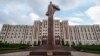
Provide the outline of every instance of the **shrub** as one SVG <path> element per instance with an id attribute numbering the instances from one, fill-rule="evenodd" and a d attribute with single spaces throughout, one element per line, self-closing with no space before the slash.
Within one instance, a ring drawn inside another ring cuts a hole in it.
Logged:
<path id="1" fill-rule="evenodd" d="M 76 46 L 75 45 L 74 41 L 73 43 L 72 41 L 72 47 Z"/>
<path id="2" fill-rule="evenodd" d="M 7 50 L 12 49 L 24 49 L 29 47 L 31 45 L 23 44 L 14 44 L 4 43 L 0 43 L 0 50 L 4 50 L 9 49 Z"/>
<path id="3" fill-rule="evenodd" d="M 69 45 L 68 41 L 65 46 L 69 46 Z"/>
<path id="4" fill-rule="evenodd" d="M 83 50 L 86 51 L 84 50 L 96 51 L 100 51 L 100 45 L 78 45 L 73 47 L 77 50 Z"/>

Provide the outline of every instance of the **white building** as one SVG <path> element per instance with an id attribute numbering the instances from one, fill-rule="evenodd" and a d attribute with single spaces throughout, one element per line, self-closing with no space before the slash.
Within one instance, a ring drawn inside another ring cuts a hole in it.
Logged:
<path id="1" fill-rule="evenodd" d="M 4 24 L 1 31 L 0 36 L 0 41 L 10 43 L 23 43 L 27 44 L 30 43 L 31 45 L 33 38 L 32 40 L 33 34 L 33 26 L 27 25 L 10 25 Z"/>
<path id="2" fill-rule="evenodd" d="M 70 42 L 73 42 L 77 44 L 80 42 L 83 44 L 100 44 L 100 26 L 98 25 L 78 25 L 76 26 L 70 26 L 69 29 L 70 32 L 69 33 Z"/>
<path id="3" fill-rule="evenodd" d="M 62 45 L 62 41 L 64 41 L 65 46 L 68 42 L 71 46 L 73 43 L 74 42 L 77 46 L 77 44 L 82 43 L 83 45 L 86 44 L 100 44 L 100 26 L 98 25 L 77 25 L 73 26 L 68 24 L 68 21 L 64 21 L 60 22 L 60 20 L 54 20 L 54 29 L 53 27 L 54 33 L 53 32 L 54 36 L 54 44 L 57 45 Z M 22 43 L 29 44 L 33 45 L 34 43 L 38 44 L 39 41 L 41 45 L 43 45 L 47 44 L 48 30 L 48 21 L 46 20 L 42 20 L 44 21 L 36 21 L 35 20 L 34 25 L 10 25 L 4 24 L 1 31 L 0 36 L 0 41 L 10 43 Z"/>

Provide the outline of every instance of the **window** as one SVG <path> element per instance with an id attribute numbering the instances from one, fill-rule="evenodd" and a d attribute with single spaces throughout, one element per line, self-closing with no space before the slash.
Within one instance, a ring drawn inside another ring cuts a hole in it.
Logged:
<path id="1" fill-rule="evenodd" d="M 92 37 L 90 33 L 89 34 L 91 41 L 92 39 Z"/>
<path id="2" fill-rule="evenodd" d="M 31 36 L 31 33 L 30 34 Z"/>
<path id="3" fill-rule="evenodd" d="M 5 34 L 4 32 L 3 34 Z"/>
<path id="4" fill-rule="evenodd" d="M 84 26 L 84 30 L 86 33 L 86 28 Z"/>
<path id="5" fill-rule="evenodd" d="M 86 37 L 88 41 L 88 36 L 86 32 Z"/>
<path id="6" fill-rule="evenodd" d="M 27 40 L 27 37 L 26 38 Z"/>
<path id="7" fill-rule="evenodd" d="M 81 28 L 82 33 L 83 31 L 82 26 Z"/>
<path id="8" fill-rule="evenodd" d="M 90 32 L 89 27 L 88 28 L 88 32 Z"/>
<path id="9" fill-rule="evenodd" d="M 20 36 L 17 37 L 20 38 Z"/>

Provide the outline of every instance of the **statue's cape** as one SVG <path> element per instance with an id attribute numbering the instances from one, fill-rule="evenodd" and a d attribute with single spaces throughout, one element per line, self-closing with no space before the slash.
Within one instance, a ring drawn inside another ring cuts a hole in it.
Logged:
<path id="1" fill-rule="evenodd" d="M 61 9 L 56 5 L 52 4 L 53 8 L 54 8 L 59 11 Z"/>

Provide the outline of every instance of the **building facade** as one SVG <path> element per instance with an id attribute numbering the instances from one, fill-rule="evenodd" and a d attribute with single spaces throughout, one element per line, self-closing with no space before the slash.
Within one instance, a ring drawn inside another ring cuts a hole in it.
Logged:
<path id="1" fill-rule="evenodd" d="M 70 30 L 69 35 L 70 41 L 76 43 L 77 44 L 82 43 L 83 45 L 86 44 L 100 44 L 100 26 L 98 25 L 79 25 L 75 26 L 70 26 L 69 29 Z"/>
<path id="2" fill-rule="evenodd" d="M 28 43 L 32 44 L 32 39 L 33 35 L 32 37 L 33 33 L 33 26 L 25 25 L 10 25 L 4 24 L 1 31 L 0 36 L 0 41 L 8 43 L 23 43 L 27 44 Z"/>
<path id="3" fill-rule="evenodd" d="M 69 26 L 68 21 L 64 21 L 60 22 L 60 20 L 54 20 L 54 25 L 52 26 L 54 26 L 53 30 L 54 34 L 53 32 L 54 40 L 54 44 L 56 45 L 60 45 L 64 44 L 62 43 L 63 41 L 65 45 L 67 44 L 72 45 L 74 42 L 77 46 L 77 44 L 82 43 L 83 45 L 86 44 L 100 44 L 100 26 L 98 25 L 70 25 Z M 45 45 L 47 44 L 48 32 L 48 21 L 46 20 L 42 20 L 44 21 L 35 21 L 33 25 L 10 25 L 4 24 L 1 31 L 0 36 L 0 41 L 10 43 L 17 43 L 32 44 L 30 45 L 36 44 Z"/>

